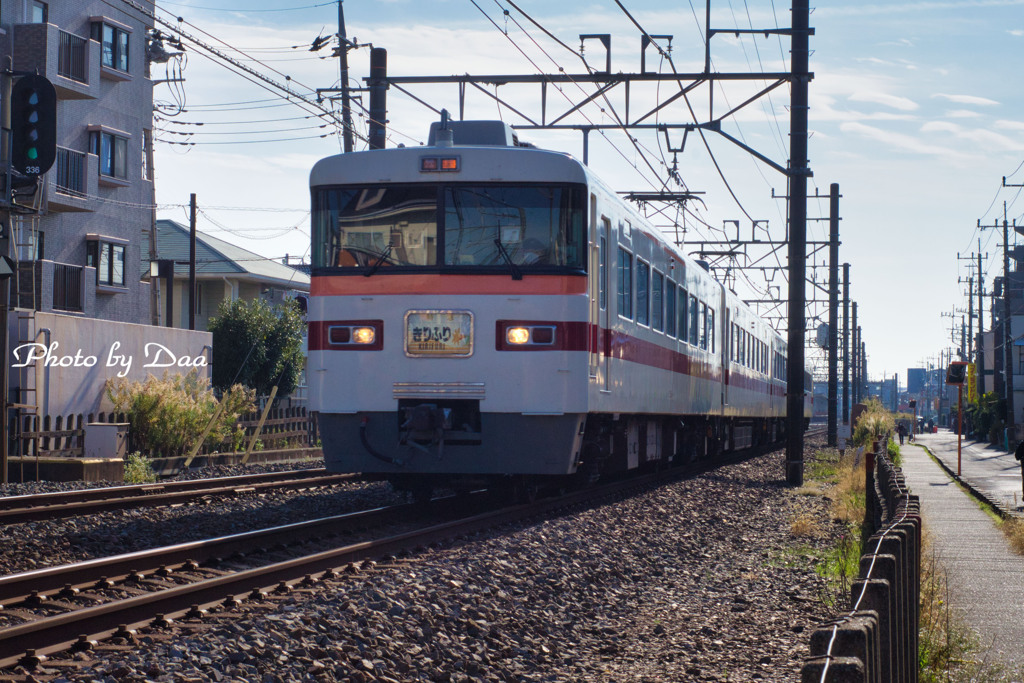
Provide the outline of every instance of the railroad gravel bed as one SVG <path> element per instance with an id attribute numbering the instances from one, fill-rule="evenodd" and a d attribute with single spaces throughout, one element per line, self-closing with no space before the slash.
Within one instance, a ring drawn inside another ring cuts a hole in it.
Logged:
<path id="1" fill-rule="evenodd" d="M 479 682 L 504 681 L 610 682 L 727 681 L 798 681 L 811 629 L 829 616 L 819 600 L 826 589 L 812 567 L 840 528 L 831 521 L 826 498 L 799 494 L 784 484 L 783 454 L 778 452 L 615 503 L 532 524 L 503 529 L 425 552 L 409 560 L 387 563 L 266 601 L 274 604 L 244 602 L 225 617 L 210 616 L 202 627 L 185 623 L 158 632 L 142 631 L 131 650 L 77 655 L 78 669 L 44 668 L 33 673 L 40 679 L 76 681 L 337 681 L 359 683 L 406 681 Z M 820 536 L 793 538 L 790 523 L 797 516 L 816 519 Z"/>
<path id="2" fill-rule="evenodd" d="M 4 546 L 0 554 L 0 574 L 7 574 L 101 557 L 279 525 L 403 502 L 405 498 L 394 494 L 387 483 L 369 483 L 356 480 L 327 488 L 304 491 L 278 491 L 229 497 L 214 497 L 181 505 L 104 512 L 80 517 L 8 525 L 4 529 Z M 219 477 L 303 469 L 305 464 L 288 463 L 275 465 L 221 466 L 193 470 L 171 480 Z M 96 487 L 82 482 L 41 482 L 2 486 L 4 496 Z M 309 467 L 323 467 L 323 460 L 309 462 Z"/>

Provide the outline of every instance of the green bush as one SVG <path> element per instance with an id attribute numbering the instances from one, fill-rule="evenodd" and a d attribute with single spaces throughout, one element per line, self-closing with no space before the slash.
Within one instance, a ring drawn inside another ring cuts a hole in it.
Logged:
<path id="1" fill-rule="evenodd" d="M 125 456 L 124 469 L 124 482 L 131 484 L 153 483 L 157 480 L 157 476 L 149 459 L 148 459 L 139 452 L 137 451 Z"/>
<path id="2" fill-rule="evenodd" d="M 208 327 L 213 336 L 213 384 L 219 392 L 236 382 L 256 390 L 259 396 L 268 396 L 273 387 L 278 386 L 278 396 L 288 396 L 297 385 L 305 360 L 302 350 L 302 335 L 306 327 L 297 303 L 290 301 L 272 308 L 264 301 L 258 299 L 250 301 L 238 300 L 221 303 L 216 316 L 210 320 Z"/>
<path id="3" fill-rule="evenodd" d="M 253 408 L 254 392 L 239 385 L 233 387 L 218 401 L 207 378 L 200 376 L 196 369 L 185 375 L 165 373 L 161 380 L 151 375 L 143 382 L 132 381 L 122 378 L 108 380 L 106 391 L 116 411 L 126 413 L 133 447 L 148 455 L 171 457 L 185 454 L 193 448 L 212 418 L 219 404 L 223 407 L 207 438 L 214 443 L 233 442 L 239 417 Z"/>

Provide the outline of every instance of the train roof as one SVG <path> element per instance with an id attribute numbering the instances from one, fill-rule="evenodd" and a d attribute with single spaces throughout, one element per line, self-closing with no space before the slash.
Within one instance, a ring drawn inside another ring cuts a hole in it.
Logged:
<path id="1" fill-rule="evenodd" d="M 588 171 L 579 160 L 566 153 L 540 149 L 519 143 L 514 135 L 504 130 L 507 126 L 500 122 L 450 122 L 455 138 L 449 142 L 432 130 L 430 139 L 433 145 L 369 150 L 331 156 L 320 160 L 313 166 L 310 176 L 310 187 L 337 185 L 376 183 L 471 182 L 530 182 L 591 183 Z M 421 158 L 459 157 L 459 169 L 455 171 L 421 171 Z"/>

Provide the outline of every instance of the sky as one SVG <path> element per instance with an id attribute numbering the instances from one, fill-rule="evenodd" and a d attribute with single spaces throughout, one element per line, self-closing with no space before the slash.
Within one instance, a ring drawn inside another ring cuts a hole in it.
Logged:
<path id="1" fill-rule="evenodd" d="M 946 2 L 812 2 L 809 107 L 809 242 L 827 241 L 830 184 L 840 188 L 840 262 L 850 263 L 850 299 L 856 301 L 871 379 L 906 377 L 906 368 L 939 364 L 943 353 L 960 348 L 961 321 L 966 326 L 968 279 L 978 280 L 976 254 L 981 250 L 986 295 L 1002 269 L 1002 219 L 1024 225 L 1024 198 L 1014 184 L 1024 184 L 1024 83 L 1018 63 L 1024 44 L 1024 0 L 985 0 Z M 316 109 L 287 102 L 281 90 L 252 76 L 253 71 L 301 95 L 339 86 L 339 60 L 331 55 L 338 29 L 338 3 L 321 0 L 198 0 L 158 3 L 158 16 L 250 69 L 244 76 L 188 39 L 183 57 L 153 68 L 158 109 L 155 171 L 158 215 L 187 224 L 189 193 L 197 193 L 199 229 L 272 259 L 309 257 L 308 171 L 319 158 L 341 152 L 341 137 L 334 126 L 323 128 Z M 350 52 L 350 87 L 362 87 L 369 70 L 369 45 L 387 48 L 390 76 L 585 73 L 585 64 L 603 69 L 606 54 L 598 41 L 588 40 L 580 57 L 580 34 L 611 34 L 612 72 L 639 73 L 641 32 L 615 0 L 576 1 L 502 0 L 348 0 L 343 3 L 347 35 L 360 46 Z M 674 238 L 681 223 L 687 253 L 700 252 L 700 241 L 786 239 L 785 176 L 722 136 L 671 133 L 609 131 L 591 136 L 589 166 L 616 190 L 649 192 L 663 186 L 674 168 L 683 185 L 669 182 L 669 189 L 702 193 L 684 215 L 671 208 L 653 220 Z M 766 82 L 745 81 L 698 88 L 647 121 L 683 124 L 738 110 L 723 119 L 722 130 L 780 166 L 789 158 L 789 84 L 753 100 Z M 670 62 L 648 47 L 647 70 L 695 74 L 703 69 L 705 5 L 692 2 L 622 0 L 622 6 L 671 58 Z M 414 98 L 393 88 L 388 94 L 389 146 L 421 144 L 442 107 L 459 116 L 459 91 L 456 85 L 409 86 Z M 763 73 L 789 70 L 788 36 L 720 32 L 710 40 L 712 70 L 719 73 Z M 746 299 L 786 298 L 786 252 L 751 246 L 731 264 L 722 259 L 715 269 Z M 540 115 L 540 87 L 505 85 L 496 89 L 504 105 L 470 86 L 465 99 L 465 119 L 501 119 L 515 126 Z M 785 0 L 713 0 L 712 29 L 772 29 L 791 25 Z M 574 123 L 612 123 L 627 116 L 622 86 L 565 119 Z M 632 86 L 629 104 L 630 120 L 672 96 L 680 87 L 672 82 Z M 537 146 L 583 156 L 582 136 L 577 131 L 528 131 L 519 135 Z M 595 94 L 595 85 L 575 82 L 547 92 L 548 120 Z M 810 246 L 808 298 L 825 299 L 827 248 Z M 808 307 L 808 337 L 828 317 L 824 302 Z M 356 133 L 365 134 L 366 116 L 356 116 Z M 808 359 L 824 370 L 822 354 L 809 352 Z M 318 36 L 328 39 L 322 50 L 309 51 Z M 985 326 L 990 325 L 991 298 L 985 298 Z"/>

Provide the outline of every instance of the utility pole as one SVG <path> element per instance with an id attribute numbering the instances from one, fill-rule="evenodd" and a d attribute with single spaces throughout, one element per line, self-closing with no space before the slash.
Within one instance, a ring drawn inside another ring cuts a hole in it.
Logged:
<path id="1" fill-rule="evenodd" d="M 834 447 L 838 442 L 838 357 L 838 301 L 839 283 L 838 279 L 839 225 L 839 185 L 833 182 L 830 186 L 830 242 L 829 265 L 829 329 L 828 346 L 827 445 Z"/>
<path id="2" fill-rule="evenodd" d="M 842 416 L 843 424 L 849 425 L 851 399 L 850 392 L 850 359 L 849 355 L 850 343 L 850 321 L 849 317 L 850 303 L 849 293 L 850 263 L 843 263 L 843 352 L 843 405 Z"/>
<path id="3" fill-rule="evenodd" d="M 851 329 L 853 350 L 852 361 L 852 406 L 860 402 L 860 382 L 859 375 L 860 369 L 859 356 L 860 342 L 859 337 L 858 314 L 858 304 L 854 301 L 852 304 L 852 325 Z"/>
<path id="4" fill-rule="evenodd" d="M 984 349 L 984 340 L 983 329 L 984 329 L 983 316 L 984 278 L 982 268 L 982 257 L 980 239 L 978 241 L 979 250 L 977 255 L 978 263 L 977 269 L 978 277 L 978 309 L 979 331 L 977 343 L 977 371 L 978 393 L 979 400 L 984 395 L 985 383 L 984 378 L 985 372 Z"/>
<path id="5" fill-rule="evenodd" d="M 1006 203 L 1004 200 L 1004 215 L 1002 223 L 1003 249 L 1002 331 L 1004 396 L 1006 404 L 1006 427 L 1008 431 L 1013 430 L 1016 421 L 1014 407 L 1013 392 L 1012 336 L 1010 297 L 1011 290 L 1009 260 L 1008 224 Z M 998 220 L 991 226 L 982 226 L 979 218 L 978 229 L 999 228 Z M 1003 187 L 1023 187 L 1020 185 L 1007 185 L 1004 176 L 1003 181 Z M 1016 230 L 1016 220 L 1013 226 Z"/>
<path id="6" fill-rule="evenodd" d="M 338 35 L 339 45 L 338 49 L 342 111 L 343 143 L 343 149 L 346 154 L 352 152 L 354 147 L 354 140 L 350 102 L 348 53 L 350 46 L 346 33 L 343 4 L 344 0 L 338 0 Z"/>
<path id="7" fill-rule="evenodd" d="M 197 208 L 196 193 L 190 194 L 190 227 L 189 250 L 189 288 L 188 299 L 189 311 L 188 320 L 189 330 L 195 330 L 195 321 L 196 273 L 196 236 L 197 228 L 196 224 L 197 214 Z M 169 292 L 167 296 L 172 296 L 173 292 Z"/>
<path id="8" fill-rule="evenodd" d="M 792 0 L 791 66 L 790 159 L 787 174 L 789 181 L 789 239 L 788 262 L 789 268 L 787 412 L 786 478 L 791 486 L 803 485 L 803 423 L 805 355 L 805 284 L 807 209 L 807 185 L 810 172 L 808 162 L 808 87 L 810 78 L 809 67 L 809 0 Z"/>

